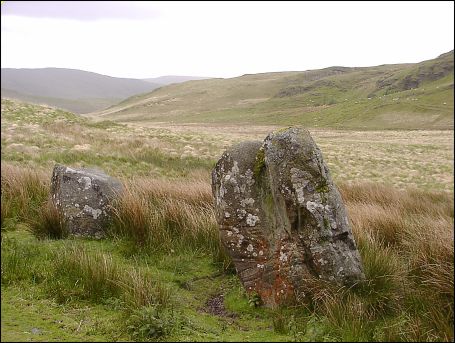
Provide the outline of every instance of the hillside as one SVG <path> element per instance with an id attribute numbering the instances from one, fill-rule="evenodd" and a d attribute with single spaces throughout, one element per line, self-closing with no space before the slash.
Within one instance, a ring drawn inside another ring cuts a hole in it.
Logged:
<path id="1" fill-rule="evenodd" d="M 118 121 L 151 122 L 202 123 L 291 125 L 300 124 L 312 127 L 348 128 L 367 129 L 453 129 L 453 50 L 432 60 L 411 64 L 384 65 L 358 68 L 332 67 L 319 70 L 250 74 L 228 79 L 214 79 L 190 81 L 159 88 L 150 93 L 134 96 L 107 109 L 89 115 Z"/>
<path id="2" fill-rule="evenodd" d="M 40 104 L 45 104 L 62 108 L 77 113 L 84 113 L 102 109 L 114 104 L 132 95 L 151 91 L 162 85 L 136 79 L 118 78 L 80 70 L 59 68 L 23 69 L 1 68 L 1 92 L 2 96 Z"/>
<path id="3" fill-rule="evenodd" d="M 143 79 L 145 81 L 163 85 L 167 85 L 175 83 L 180 83 L 188 81 L 210 79 L 207 77 L 189 76 L 169 75 L 165 75 L 167 76 L 162 76 L 153 78 L 149 78 Z"/>

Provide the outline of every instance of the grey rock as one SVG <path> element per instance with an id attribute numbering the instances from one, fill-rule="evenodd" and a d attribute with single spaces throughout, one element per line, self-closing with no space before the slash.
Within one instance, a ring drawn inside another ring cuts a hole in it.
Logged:
<path id="1" fill-rule="evenodd" d="M 243 285 L 249 293 L 257 293 L 265 304 L 271 307 L 303 300 L 306 294 L 305 280 L 320 279 L 342 285 L 349 285 L 364 278 L 360 257 L 351 230 L 343 202 L 319 150 L 307 130 L 299 128 L 290 128 L 269 134 L 263 142 L 243 142 L 224 153 L 212 172 L 212 189 L 216 204 L 217 220 L 220 226 L 220 235 L 222 243 L 231 256 Z"/>
<path id="2" fill-rule="evenodd" d="M 54 168 L 51 183 L 51 195 L 53 204 L 57 208 L 67 230 L 71 235 L 99 238 L 104 237 L 112 214 L 111 203 L 122 191 L 122 184 L 117 180 L 107 175 L 103 172 L 99 170 L 82 168 L 78 169 L 57 164 Z"/>

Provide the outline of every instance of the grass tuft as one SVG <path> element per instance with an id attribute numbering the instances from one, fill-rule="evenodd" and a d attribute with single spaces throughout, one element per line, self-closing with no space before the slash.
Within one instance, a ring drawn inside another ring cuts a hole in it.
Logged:
<path id="1" fill-rule="evenodd" d="M 60 213 L 57 209 L 53 204 L 51 200 L 49 200 L 43 204 L 39 213 L 38 214 L 36 219 L 29 219 L 29 230 L 39 239 L 62 239 L 68 237 L 68 233 L 69 234 L 64 222 L 64 218 L 60 214 Z"/>
<path id="2" fill-rule="evenodd" d="M 123 195 L 114 205 L 114 219 L 111 232 L 115 236 L 126 238 L 132 241 L 138 249 L 144 252 L 167 252 L 180 250 L 185 251 L 202 251 L 207 252 L 213 256 L 214 262 L 219 263 L 223 269 L 228 269 L 231 264 L 230 259 L 221 246 L 210 189 L 206 184 L 193 184 L 181 182 L 175 183 L 155 181 L 138 180 L 137 182 L 128 184 Z"/>
<path id="3" fill-rule="evenodd" d="M 50 183 L 50 178 L 43 172 L 33 170 L 26 168 L 21 168 L 2 162 L 1 167 L 1 187 L 2 227 L 8 222 L 8 227 L 12 228 L 19 222 L 25 222 L 29 220 L 33 220 L 40 212 L 41 204 L 48 199 Z"/>
<path id="4" fill-rule="evenodd" d="M 58 302 L 66 302 L 76 299 L 87 299 L 97 303 L 104 302 L 109 299 L 115 298 L 119 299 L 125 304 L 126 308 L 133 309 L 143 306 L 156 305 L 164 306 L 169 303 L 171 294 L 168 288 L 137 267 L 133 269 L 127 269 L 111 255 L 99 252 L 92 252 L 78 245 L 69 244 L 64 251 L 59 251 L 55 257 L 57 262 L 54 269 L 53 277 L 50 281 L 48 291 L 55 297 Z"/>

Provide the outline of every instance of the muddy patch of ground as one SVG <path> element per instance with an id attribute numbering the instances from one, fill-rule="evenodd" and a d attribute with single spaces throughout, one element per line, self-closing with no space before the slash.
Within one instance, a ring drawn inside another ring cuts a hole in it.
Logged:
<path id="1" fill-rule="evenodd" d="M 200 311 L 203 312 L 222 317 L 233 318 L 235 318 L 237 315 L 226 310 L 225 306 L 224 305 L 224 295 L 222 294 L 216 294 L 208 299 L 204 306 L 205 307 L 200 308 Z"/>

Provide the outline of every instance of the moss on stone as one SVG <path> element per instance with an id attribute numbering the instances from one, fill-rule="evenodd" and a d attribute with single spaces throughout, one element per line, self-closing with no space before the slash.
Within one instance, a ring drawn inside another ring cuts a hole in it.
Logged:
<path id="1" fill-rule="evenodd" d="M 324 181 L 322 182 L 321 183 L 317 185 L 316 190 L 319 193 L 327 193 L 329 192 L 329 188 L 326 182 Z"/>
<path id="2" fill-rule="evenodd" d="M 259 180 L 260 174 L 261 176 L 262 171 L 265 167 L 265 152 L 263 148 L 261 147 L 258 151 L 257 156 L 256 154 L 255 162 L 253 170 L 254 178 L 255 180 Z"/>
<path id="3" fill-rule="evenodd" d="M 292 128 L 292 126 L 287 126 L 289 127 L 285 127 L 275 130 L 274 132 L 275 134 L 280 133 L 287 131 L 287 130 Z"/>
<path id="4" fill-rule="evenodd" d="M 274 206 L 274 202 L 273 195 L 269 192 L 267 192 L 263 197 L 263 202 L 265 206 L 266 213 L 269 214 L 273 213 Z"/>
<path id="5" fill-rule="evenodd" d="M 330 229 L 330 224 L 328 219 L 327 218 L 323 218 L 324 228 L 326 229 Z"/>

